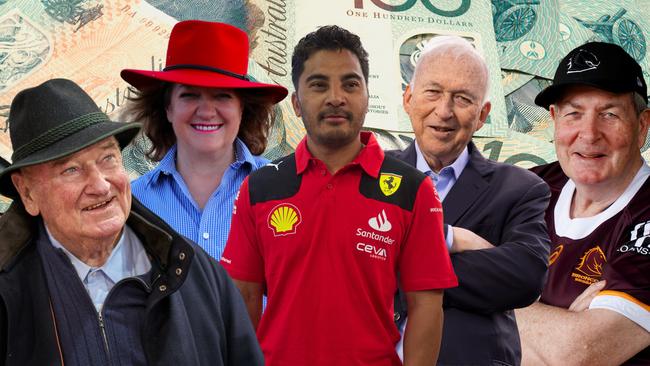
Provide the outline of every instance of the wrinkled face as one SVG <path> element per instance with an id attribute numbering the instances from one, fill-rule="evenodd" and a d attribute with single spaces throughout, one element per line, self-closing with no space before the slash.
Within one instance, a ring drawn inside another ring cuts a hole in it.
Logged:
<path id="1" fill-rule="evenodd" d="M 296 114 L 302 118 L 306 129 L 309 146 L 320 146 L 332 149 L 348 145 L 357 139 L 364 121 L 368 106 L 368 94 L 367 87 L 358 58 L 347 49 L 340 50 L 321 50 L 314 53 L 305 61 L 303 73 L 299 76 L 298 89 L 292 96 L 292 103 Z"/>
<path id="2" fill-rule="evenodd" d="M 483 103 L 487 80 L 487 76 L 479 61 L 468 55 L 463 55 L 457 58 L 441 53 L 425 55 L 419 62 L 413 82 L 405 91 L 403 98 L 403 106 L 410 118 L 418 145 L 430 166 L 437 171 L 453 163 L 470 141 L 474 133 L 483 126 L 490 110 L 490 102 Z"/>
<path id="3" fill-rule="evenodd" d="M 550 112 L 555 124 L 555 146 L 558 159 L 566 175 L 579 185 L 608 184 L 625 181 L 634 176 L 641 163 L 640 150 L 644 143 L 650 118 L 647 110 L 637 117 L 634 104 L 633 93 L 616 94 L 588 86 L 573 86 L 566 89 L 559 101 L 550 107 Z"/>
<path id="4" fill-rule="evenodd" d="M 123 167 L 119 146 L 114 137 L 109 137 L 74 154 L 57 160 L 24 168 L 12 175 L 12 179 L 28 212 L 34 216 L 40 215 L 53 236 L 62 244 L 75 243 L 91 240 L 117 240 L 129 214 L 131 205 L 131 192 L 128 177 Z"/>
<path id="5" fill-rule="evenodd" d="M 167 120 L 171 122 L 176 137 L 179 150 L 187 151 L 192 154 L 208 154 L 222 151 L 231 148 L 238 133 L 241 122 L 243 107 L 240 97 L 231 89 L 199 87 L 180 84 L 174 84 L 172 88 L 170 102 L 166 109 Z"/>

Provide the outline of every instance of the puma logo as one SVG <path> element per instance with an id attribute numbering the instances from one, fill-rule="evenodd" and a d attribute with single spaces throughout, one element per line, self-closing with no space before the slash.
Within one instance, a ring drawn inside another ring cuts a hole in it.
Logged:
<path id="1" fill-rule="evenodd" d="M 267 166 L 271 166 L 275 168 L 277 172 L 278 170 L 279 172 L 279 165 L 284 161 L 281 161 L 276 164 L 270 163 L 267 164 Z"/>

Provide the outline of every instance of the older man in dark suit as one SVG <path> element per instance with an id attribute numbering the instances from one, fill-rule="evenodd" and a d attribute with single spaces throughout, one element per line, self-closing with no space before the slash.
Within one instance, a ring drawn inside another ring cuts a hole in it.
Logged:
<path id="1" fill-rule="evenodd" d="M 411 120 L 417 140 L 404 151 L 395 155 L 433 178 L 443 206 L 446 237 L 454 268 L 459 278 L 459 287 L 444 291 L 444 328 L 438 365 L 519 365 L 521 358 L 520 342 L 512 309 L 526 306 L 537 300 L 546 277 L 549 242 L 543 217 L 550 195 L 547 185 L 531 172 L 514 166 L 494 162 L 484 158 L 471 141 L 473 135 L 486 121 L 491 105 L 487 100 L 488 70 L 484 60 L 469 42 L 459 37 L 443 36 L 430 40 L 418 61 L 411 81 L 404 94 L 404 107 Z"/>

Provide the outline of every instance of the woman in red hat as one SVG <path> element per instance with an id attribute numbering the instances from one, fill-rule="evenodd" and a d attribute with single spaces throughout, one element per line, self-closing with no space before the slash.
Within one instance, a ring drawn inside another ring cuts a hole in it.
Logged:
<path id="1" fill-rule="evenodd" d="M 171 225 L 176 231 L 196 242 L 215 258 L 220 258 L 228 235 L 234 199 L 241 183 L 250 172 L 266 164 L 267 160 L 259 156 L 266 148 L 268 134 L 273 118 L 273 105 L 287 96 L 287 89 L 281 86 L 253 82 L 247 77 L 249 44 L 247 33 L 227 24 L 192 20 L 177 23 L 171 33 L 167 51 L 166 66 L 162 71 L 134 70 L 130 69 L 122 70 L 121 77 L 139 91 L 130 101 L 125 113 L 144 125 L 143 132 L 153 142 L 147 157 L 160 162 L 156 168 L 132 182 L 132 192 L 141 202 Z"/>

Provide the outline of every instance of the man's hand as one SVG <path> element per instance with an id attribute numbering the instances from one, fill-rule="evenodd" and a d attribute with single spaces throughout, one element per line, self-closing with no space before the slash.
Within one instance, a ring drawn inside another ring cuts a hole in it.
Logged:
<path id="1" fill-rule="evenodd" d="M 453 233 L 453 243 L 451 248 L 450 253 L 459 253 L 468 250 L 476 250 L 494 248 L 492 244 L 483 238 L 471 231 L 463 228 L 457 227 L 452 227 Z"/>
<path id="2" fill-rule="evenodd" d="M 578 312 L 588 309 L 591 302 L 596 296 L 604 287 L 607 281 L 603 280 L 592 284 L 581 293 L 573 302 L 569 307 L 569 311 Z"/>

